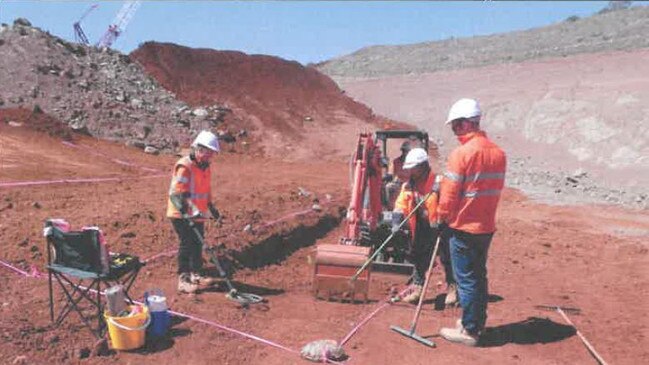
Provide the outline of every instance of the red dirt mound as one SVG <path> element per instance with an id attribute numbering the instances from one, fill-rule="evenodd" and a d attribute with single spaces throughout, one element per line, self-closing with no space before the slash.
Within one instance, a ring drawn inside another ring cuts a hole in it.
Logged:
<path id="1" fill-rule="evenodd" d="M 195 49 L 167 43 L 148 42 L 130 54 L 131 58 L 141 64 L 147 72 L 166 88 L 176 94 L 178 98 L 194 106 L 214 104 L 224 104 L 235 111 L 247 128 L 251 123 L 266 143 L 267 152 L 283 155 L 295 149 L 319 150 L 326 145 L 328 152 L 348 152 L 353 140 L 336 145 L 337 136 L 331 136 L 331 131 L 355 138 L 355 131 L 389 127 L 396 125 L 388 120 L 374 115 L 371 109 L 346 96 L 332 80 L 315 69 L 303 66 L 297 62 L 264 55 L 249 55 L 234 51 L 220 51 L 208 49 Z M 309 135 L 321 136 L 314 140 Z"/>
<path id="2" fill-rule="evenodd" d="M 68 140 L 72 140 L 72 130 L 65 124 L 50 115 L 46 114 L 36 105 L 31 111 L 24 108 L 12 108 L 0 109 L 0 124 L 13 124 L 13 126 L 24 126 L 31 129 L 49 134 L 51 136 L 56 136 Z"/>

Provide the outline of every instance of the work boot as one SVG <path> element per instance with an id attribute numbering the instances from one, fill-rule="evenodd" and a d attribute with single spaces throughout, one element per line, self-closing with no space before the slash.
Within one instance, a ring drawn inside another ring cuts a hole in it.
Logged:
<path id="1" fill-rule="evenodd" d="M 414 285 L 410 293 L 401 299 L 405 302 L 413 304 L 418 304 L 418 302 L 422 294 L 422 289 L 423 289 L 421 285 Z"/>
<path id="2" fill-rule="evenodd" d="M 473 335 L 467 332 L 459 322 L 459 326 L 455 328 L 442 328 L 440 331 L 440 335 L 445 339 L 451 342 L 462 344 L 467 346 L 474 347 L 478 345 L 479 335 Z"/>
<path id="3" fill-rule="evenodd" d="M 447 289 L 447 293 L 445 299 L 445 306 L 449 307 L 452 306 L 457 306 L 458 302 L 457 291 L 457 284 L 448 284 Z"/>
<path id="4" fill-rule="evenodd" d="M 195 293 L 198 289 L 198 285 L 192 282 L 189 273 L 183 273 L 179 275 L 178 287 L 178 291 L 182 293 L 186 293 L 191 294 Z"/>
<path id="5" fill-rule="evenodd" d="M 205 286 L 209 286 L 214 284 L 218 281 L 214 278 L 206 275 L 199 274 L 201 273 L 192 272 L 190 278 L 192 283 L 199 285 Z"/>

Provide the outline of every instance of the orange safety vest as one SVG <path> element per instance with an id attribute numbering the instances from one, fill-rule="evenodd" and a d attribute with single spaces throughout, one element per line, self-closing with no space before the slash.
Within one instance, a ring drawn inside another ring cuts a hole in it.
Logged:
<path id="1" fill-rule="evenodd" d="M 452 228 L 474 234 L 495 233 L 495 216 L 501 193 L 504 186 L 506 167 L 506 156 L 503 150 L 489 139 L 484 131 L 477 131 L 458 137 L 461 145 L 454 150 L 449 157 L 445 177 L 442 182 L 441 193 L 438 212 L 441 219 L 447 223 Z"/>
<path id="2" fill-rule="evenodd" d="M 404 183 L 395 203 L 395 207 L 394 211 L 403 213 L 404 217 L 409 215 L 415 207 L 427 193 L 432 191 L 437 192 L 430 195 L 426 201 L 419 208 L 428 219 L 429 224 L 437 222 L 437 215 L 438 195 L 440 187 L 436 179 L 436 175 L 431 170 L 428 175 L 427 179 L 422 183 L 416 184 L 413 190 L 410 182 Z M 415 238 L 418 211 L 409 218 L 408 224 L 411 234 L 411 239 Z"/>
<path id="3" fill-rule="evenodd" d="M 187 214 L 191 216 L 198 211 L 205 217 L 207 216 L 208 204 L 211 200 L 211 184 L 210 186 L 211 175 L 210 168 L 200 169 L 194 161 L 188 156 L 178 159 L 175 165 L 169 190 L 169 198 L 173 194 L 178 194 L 189 193 L 189 199 L 190 203 L 188 209 Z M 167 218 L 183 218 L 180 212 L 175 206 L 168 197 Z M 205 219 L 197 219 L 202 222 Z"/>

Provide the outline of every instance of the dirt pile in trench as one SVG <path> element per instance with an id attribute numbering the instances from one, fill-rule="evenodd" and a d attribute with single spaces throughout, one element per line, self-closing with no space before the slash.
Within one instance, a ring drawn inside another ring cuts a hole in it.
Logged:
<path id="1" fill-rule="evenodd" d="M 354 141 L 359 131 L 390 127 L 412 128 L 375 115 L 371 109 L 347 97 L 331 79 L 313 68 L 268 55 L 248 55 L 240 52 L 205 49 L 195 49 L 168 43 L 147 42 L 129 55 L 163 86 L 176 94 L 178 98 L 193 106 L 215 104 L 223 105 L 253 127 L 254 134 L 259 137 L 268 153 L 294 159 L 306 157 L 315 152 L 321 155 L 346 155 L 354 145 Z"/>

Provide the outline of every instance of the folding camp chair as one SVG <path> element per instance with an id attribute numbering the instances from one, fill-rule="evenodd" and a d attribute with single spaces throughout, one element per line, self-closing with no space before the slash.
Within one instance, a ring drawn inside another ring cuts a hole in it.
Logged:
<path id="1" fill-rule="evenodd" d="M 102 317 L 103 306 L 101 298 L 102 282 L 106 288 L 116 285 L 123 285 L 124 293 L 129 302 L 133 302 L 128 293 L 138 274 L 143 264 L 138 257 L 125 254 L 109 254 L 105 252 L 106 258 L 105 264 L 102 265 L 102 249 L 100 239 L 100 232 L 97 228 L 79 231 L 65 231 L 54 224 L 54 220 L 48 220 L 45 224 L 44 234 L 47 240 L 49 293 L 50 317 L 55 326 L 59 326 L 73 309 L 78 313 L 84 323 L 97 338 L 102 338 L 106 327 Z M 54 314 L 53 277 L 59 283 L 66 300 L 55 320 Z M 91 314 L 84 315 L 85 307 L 81 305 L 82 301 L 92 304 L 91 308 L 96 309 L 97 327 L 91 324 Z"/>

